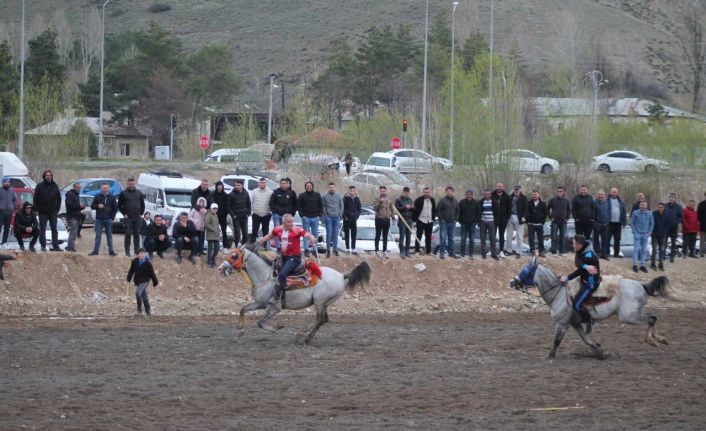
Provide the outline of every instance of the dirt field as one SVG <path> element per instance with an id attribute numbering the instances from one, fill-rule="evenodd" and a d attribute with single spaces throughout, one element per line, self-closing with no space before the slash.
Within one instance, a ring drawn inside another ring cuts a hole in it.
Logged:
<path id="1" fill-rule="evenodd" d="M 575 334 L 568 335 L 555 362 L 545 361 L 552 337 L 548 315 L 531 314 L 441 313 L 433 315 L 335 316 L 309 347 L 294 344 L 294 331 L 309 320 L 305 315 L 278 318 L 289 326 L 274 335 L 250 326 L 244 337 L 236 339 L 232 318 L 214 317 L 85 320 L 5 319 L 0 327 L 0 428 L 9 430 L 30 429 L 299 429 L 531 429 L 614 429 L 681 430 L 702 429 L 706 414 L 706 372 L 703 366 L 706 354 L 706 313 L 703 309 L 681 310 L 658 310 L 660 330 L 670 338 L 671 346 L 655 348 L 642 343 L 643 329 L 610 320 L 596 328 L 595 337 L 610 355 L 606 361 L 594 360 Z M 535 410 L 555 407 L 568 408 L 560 410 Z"/>

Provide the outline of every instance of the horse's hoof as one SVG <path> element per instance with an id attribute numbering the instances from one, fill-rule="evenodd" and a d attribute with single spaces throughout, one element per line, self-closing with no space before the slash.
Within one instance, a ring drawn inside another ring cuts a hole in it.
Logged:
<path id="1" fill-rule="evenodd" d="M 273 333 L 277 332 L 277 329 L 269 325 L 261 325 L 260 327 L 263 329 Z"/>
<path id="2" fill-rule="evenodd" d="M 660 344 L 661 343 L 665 345 L 669 345 L 669 344 L 668 340 L 664 337 L 661 336 L 657 338 L 657 340 Z"/>
<path id="3" fill-rule="evenodd" d="M 645 339 L 645 342 L 650 345 L 656 347 L 660 346 L 659 345 L 656 341 L 649 337 Z"/>
<path id="4" fill-rule="evenodd" d="M 238 339 L 242 337 L 245 333 L 245 331 L 244 330 L 240 330 L 237 335 L 237 337 Z"/>
<path id="5" fill-rule="evenodd" d="M 599 360 L 605 360 L 606 358 L 606 356 L 603 351 L 600 351 L 596 353 L 596 358 Z"/>

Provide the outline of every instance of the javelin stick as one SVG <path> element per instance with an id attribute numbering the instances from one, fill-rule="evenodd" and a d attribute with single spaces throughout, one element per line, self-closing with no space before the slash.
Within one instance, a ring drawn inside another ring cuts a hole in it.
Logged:
<path id="1" fill-rule="evenodd" d="M 401 214 L 393 204 L 392 207 L 394 211 L 400 219 L 409 230 L 412 235 L 411 236 L 413 237 L 420 247 L 422 247 L 421 241 L 417 237 L 413 232 L 412 229 Z"/>

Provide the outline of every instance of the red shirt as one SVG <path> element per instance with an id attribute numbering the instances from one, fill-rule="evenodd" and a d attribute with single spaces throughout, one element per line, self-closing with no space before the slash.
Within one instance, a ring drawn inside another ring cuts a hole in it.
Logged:
<path id="1" fill-rule="evenodd" d="M 699 224 L 696 211 L 686 207 L 683 210 L 683 214 L 682 229 L 684 233 L 699 233 Z"/>
<path id="2" fill-rule="evenodd" d="M 283 256 L 294 256 L 301 255 L 300 238 L 306 235 L 306 231 L 298 227 L 296 227 L 286 232 L 286 237 L 284 234 L 285 232 L 282 224 L 273 228 L 272 234 L 280 240 L 281 248 Z"/>

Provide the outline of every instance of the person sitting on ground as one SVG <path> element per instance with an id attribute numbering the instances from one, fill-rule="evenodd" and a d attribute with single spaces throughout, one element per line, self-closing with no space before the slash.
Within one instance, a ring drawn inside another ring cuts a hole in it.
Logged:
<path id="1" fill-rule="evenodd" d="M 128 283 L 133 280 L 136 287 L 135 293 L 137 304 L 137 309 L 136 316 L 142 316 L 142 305 L 147 316 L 151 316 L 151 309 L 147 292 L 147 288 L 151 279 L 155 288 L 159 283 L 152 264 L 146 252 L 145 248 L 139 248 L 137 252 L 138 256 L 132 260 L 130 268 L 127 275 L 127 279 Z"/>
<path id="2" fill-rule="evenodd" d="M 173 227 L 172 235 L 174 239 L 177 253 L 176 262 L 181 264 L 182 258 L 182 252 L 184 248 L 188 248 L 190 251 L 189 259 L 194 265 L 196 262 L 196 256 L 198 249 L 198 234 L 193 222 L 188 219 L 188 215 L 186 212 L 182 212 L 177 223 Z"/>
<path id="3" fill-rule="evenodd" d="M 158 214 L 154 216 L 153 222 L 148 225 L 146 232 L 145 247 L 151 257 L 155 251 L 160 258 L 164 258 L 163 254 L 171 245 L 171 241 L 169 237 L 167 228 L 162 215 Z"/>
<path id="4" fill-rule="evenodd" d="M 601 279 L 599 257 L 593 249 L 591 242 L 582 235 L 578 234 L 574 236 L 575 262 L 577 269 L 567 276 L 562 276 L 560 280 L 564 283 L 580 276 L 581 288 L 574 299 L 573 304 L 573 309 L 578 313 L 582 320 L 582 322 L 589 323 L 591 319 L 590 313 L 585 309 L 582 306 L 598 287 Z"/>
<path id="5" fill-rule="evenodd" d="M 21 211 L 17 213 L 15 221 L 15 231 L 14 233 L 21 251 L 25 251 L 23 239 L 23 235 L 28 235 L 30 239 L 29 250 L 32 252 L 36 252 L 35 245 L 39 237 L 39 224 L 36 215 L 33 210 L 33 205 L 29 202 L 24 202 Z"/>
<path id="6" fill-rule="evenodd" d="M 269 303 L 279 305 L 281 300 L 281 296 L 286 286 L 286 280 L 290 273 L 301 264 L 301 254 L 302 254 L 300 242 L 302 237 L 308 237 L 306 238 L 316 244 L 316 239 L 313 235 L 298 227 L 294 227 L 294 221 L 291 214 L 285 214 L 282 219 L 282 225 L 276 226 L 273 231 L 260 240 L 260 244 L 263 245 L 271 239 L 276 237 L 280 243 L 280 249 L 282 265 L 278 275 L 278 283 L 276 283 L 273 296 L 270 298 Z"/>

